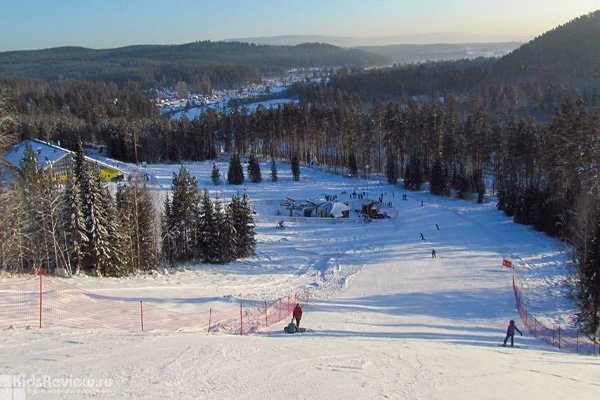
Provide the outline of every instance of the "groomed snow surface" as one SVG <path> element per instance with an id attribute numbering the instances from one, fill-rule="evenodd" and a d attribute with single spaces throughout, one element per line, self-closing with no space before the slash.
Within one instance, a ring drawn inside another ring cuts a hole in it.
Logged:
<path id="1" fill-rule="evenodd" d="M 228 265 L 189 265 L 182 271 L 121 279 L 76 278 L 65 280 L 83 289 L 123 300 L 141 299 L 150 304 L 182 312 L 202 312 L 210 306 L 239 304 L 243 300 L 273 300 L 296 291 L 310 293 L 301 324 L 308 332 L 292 335 L 283 332 L 287 319 L 247 336 L 191 330 L 143 332 L 58 328 L 0 331 L 0 398 L 49 399 L 277 399 L 597 399 L 600 395 L 600 358 L 565 353 L 532 337 L 523 327 L 516 310 L 511 284 L 513 271 L 501 267 L 502 258 L 512 258 L 530 310 L 549 323 L 569 325 L 577 308 L 567 284 L 569 252 L 559 243 L 527 227 L 515 224 L 495 209 L 493 197 L 486 204 L 435 197 L 425 192 L 406 192 L 399 186 L 388 185 L 382 177 L 355 179 L 302 167 L 300 182 L 293 182 L 288 164 L 278 164 L 279 182 L 269 182 L 270 163 L 262 163 L 264 183 L 240 186 L 212 185 L 210 178 L 212 162 L 185 165 L 199 179 L 200 187 L 227 201 L 234 193 L 247 190 L 256 212 L 257 255 Z M 288 218 L 274 215 L 285 196 L 300 200 L 335 195 L 343 202 L 354 191 L 392 203 L 391 218 L 362 224 L 354 213 L 348 220 Z M 148 165 L 144 170 L 159 196 L 170 189 L 171 176 L 179 165 Z M 519 348 L 500 347 L 509 319 L 514 319 L 525 335 L 514 338 Z M 227 162 L 216 164 L 226 176 Z M 285 229 L 276 229 L 278 220 L 285 220 Z M 81 381 L 93 386 L 81 388 Z M 438 258 L 430 256 L 434 248 Z"/>

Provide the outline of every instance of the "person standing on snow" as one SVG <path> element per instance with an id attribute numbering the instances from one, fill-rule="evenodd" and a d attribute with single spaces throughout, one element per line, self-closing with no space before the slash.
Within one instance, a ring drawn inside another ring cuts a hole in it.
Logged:
<path id="1" fill-rule="evenodd" d="M 300 326 L 300 321 L 302 317 L 303 312 L 301 307 L 299 303 L 298 302 L 293 310 L 293 317 L 296 321 L 296 327 L 299 328 Z"/>
<path id="2" fill-rule="evenodd" d="M 522 333 L 516 326 L 514 320 L 510 320 L 509 327 L 508 325 L 506 336 L 503 343 L 503 346 L 506 346 L 507 341 L 510 337 L 511 341 L 511 347 L 513 347 L 514 343 L 514 339 L 515 331 L 519 333 L 522 337 Z"/>

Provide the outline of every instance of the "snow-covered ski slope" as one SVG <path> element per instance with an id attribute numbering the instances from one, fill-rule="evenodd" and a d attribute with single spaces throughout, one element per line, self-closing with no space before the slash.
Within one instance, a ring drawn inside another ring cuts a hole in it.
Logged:
<path id="1" fill-rule="evenodd" d="M 126 300 L 138 299 L 173 310 L 191 312 L 200 308 L 250 299 L 272 300 L 297 290 L 311 293 L 301 324 L 308 332 L 296 336 L 282 333 L 287 320 L 247 337 L 185 330 L 180 332 L 129 332 L 57 329 L 0 331 L 0 375 L 92 379 L 110 379 L 111 387 L 84 389 L 70 387 L 27 389 L 26 398 L 53 399 L 105 398 L 184 399 L 505 399 L 510 396 L 525 399 L 596 399 L 600 393 L 600 357 L 570 355 L 535 339 L 524 330 L 516 312 L 512 286 L 512 271 L 501 267 L 502 258 L 511 257 L 527 298 L 528 308 L 550 324 L 568 324 L 576 308 L 566 286 L 569 256 L 561 244 L 527 227 L 515 224 L 495 210 L 493 199 L 484 205 L 404 191 L 400 186 L 389 186 L 381 176 L 360 181 L 303 167 L 300 182 L 292 182 L 288 164 L 278 164 L 279 182 L 269 182 L 269 163 L 262 164 L 264 183 L 239 186 L 213 186 L 210 180 L 211 163 L 185 165 L 199 180 L 200 185 L 225 200 L 246 189 L 257 211 L 257 255 L 232 264 L 187 266 L 184 272 L 120 279 L 75 278 L 68 281 L 79 287 Z M 345 221 L 293 218 L 275 215 L 277 204 L 287 196 L 302 199 L 337 195 L 339 201 L 348 199 L 353 190 L 393 204 L 392 218 L 361 224 L 356 217 Z M 169 189 L 175 165 L 149 165 L 144 170 L 160 194 Z M 520 348 L 500 348 L 509 319 L 514 319 L 525 335 L 514 338 Z M 285 229 L 276 229 L 278 219 L 285 220 Z M 228 164 L 217 163 L 224 176 Z M 436 249 L 437 258 L 431 258 L 431 249 Z"/>

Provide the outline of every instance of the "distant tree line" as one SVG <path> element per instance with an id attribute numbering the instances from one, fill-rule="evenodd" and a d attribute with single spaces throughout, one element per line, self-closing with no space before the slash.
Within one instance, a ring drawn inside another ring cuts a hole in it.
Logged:
<path id="1" fill-rule="evenodd" d="M 173 86 L 180 81 L 186 82 L 196 93 L 207 93 L 212 89 L 234 89 L 259 81 L 261 75 L 271 76 L 283 73 L 292 68 L 322 66 L 335 66 L 358 67 L 369 65 L 383 65 L 388 61 L 382 56 L 356 49 L 346 49 L 322 43 L 310 43 L 293 46 L 273 46 L 234 42 L 199 41 L 180 45 L 150 45 L 130 46 L 112 49 L 90 49 L 78 47 L 65 47 L 41 50 L 0 52 L 0 75 L 55 81 L 62 79 L 110 82 L 122 87 L 133 83 L 145 89 Z"/>

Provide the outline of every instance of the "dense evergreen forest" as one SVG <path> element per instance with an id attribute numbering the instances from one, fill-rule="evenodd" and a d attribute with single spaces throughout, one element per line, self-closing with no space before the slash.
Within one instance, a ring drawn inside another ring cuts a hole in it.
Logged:
<path id="1" fill-rule="evenodd" d="M 502 59 L 435 63 L 394 69 L 363 71 L 343 70 L 325 87 L 300 86 L 295 89 L 302 101 L 272 109 L 258 108 L 253 114 L 237 106 L 230 112 L 207 110 L 199 119 L 175 121 L 159 116 L 139 86 L 100 82 L 58 81 L 51 82 L 6 78 L 0 81 L 3 91 L 3 146 L 25 136 L 58 141 L 76 151 L 79 140 L 107 145 L 109 156 L 127 161 L 170 162 L 213 159 L 222 151 L 237 155 L 309 162 L 316 158 L 319 162 L 356 175 L 367 171 L 385 174 L 391 184 L 403 184 L 407 189 L 420 190 L 427 181 L 431 193 L 485 202 L 485 192 L 497 194 L 498 208 L 514 219 L 572 244 L 578 271 L 577 291 L 582 305 L 579 320 L 586 333 L 594 334 L 600 325 L 600 108 L 595 100 L 598 82 L 595 65 L 580 69 L 570 49 L 561 52 L 560 46 L 570 46 L 582 35 L 595 35 L 584 51 L 596 51 L 600 60 L 600 34 L 595 31 L 600 15 L 598 11 L 551 31 L 526 45 L 527 53 L 520 49 Z M 207 221 L 183 226 L 199 218 L 183 217 L 177 229 L 168 228 L 174 211 L 181 209 L 175 199 L 191 196 L 182 215 L 212 215 L 215 207 L 224 219 L 213 223 L 220 235 L 232 228 L 221 205 L 206 200 L 182 170 L 174 180 L 173 197 L 164 204 L 162 234 L 158 235 L 163 259 L 175 262 L 191 259 L 221 262 L 252 251 L 252 235 L 242 251 L 230 246 L 225 260 L 211 253 L 202 232 L 207 232 Z M 531 62 L 532 53 L 543 60 L 544 69 L 534 70 L 523 80 L 517 65 Z M 561 44 L 549 47 L 550 56 L 545 55 L 546 41 Z M 562 75 L 564 65 L 571 65 L 570 73 Z M 260 171 L 251 170 L 252 179 L 258 179 Z M 180 182 L 186 182 L 185 190 L 176 189 Z M 107 273 L 89 266 L 92 273 Z M 547 72 L 554 69 L 557 79 Z M 17 193 L 9 189 L 7 196 Z"/>

